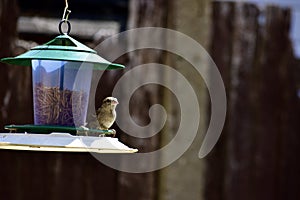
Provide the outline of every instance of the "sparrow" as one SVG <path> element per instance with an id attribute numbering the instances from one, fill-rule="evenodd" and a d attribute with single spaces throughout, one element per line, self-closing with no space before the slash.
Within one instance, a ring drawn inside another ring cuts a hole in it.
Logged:
<path id="1" fill-rule="evenodd" d="M 103 130 L 107 130 L 112 126 L 116 119 L 117 114 L 116 113 L 116 107 L 119 103 L 117 99 L 113 97 L 108 97 L 103 100 L 102 104 L 98 110 L 96 111 L 97 119 L 99 123 L 99 127 L 97 127 L 98 129 Z"/>

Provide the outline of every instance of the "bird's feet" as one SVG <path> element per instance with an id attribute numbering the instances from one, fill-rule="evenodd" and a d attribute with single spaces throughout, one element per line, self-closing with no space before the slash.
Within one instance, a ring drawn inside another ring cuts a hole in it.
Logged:
<path id="1" fill-rule="evenodd" d="M 113 129 L 111 129 L 107 130 L 109 129 L 105 130 L 110 132 L 100 134 L 99 137 L 108 137 L 106 136 L 113 137 L 114 138 L 116 134 L 116 131 Z"/>
<path id="2" fill-rule="evenodd" d="M 88 136 L 88 134 L 89 128 L 88 128 L 85 126 L 81 126 L 76 130 L 76 134 L 79 135 L 83 135 Z"/>

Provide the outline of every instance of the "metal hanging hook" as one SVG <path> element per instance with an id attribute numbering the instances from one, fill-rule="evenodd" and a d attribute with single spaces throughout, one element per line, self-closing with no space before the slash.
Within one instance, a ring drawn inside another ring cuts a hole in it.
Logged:
<path id="1" fill-rule="evenodd" d="M 68 9 L 68 0 L 65 0 L 65 6 L 63 16 L 61 22 L 59 24 L 59 30 L 60 34 L 66 34 L 68 35 L 70 33 L 71 29 L 71 25 L 68 19 L 69 15 L 71 12 L 72 11 Z M 66 23 L 67 25 L 67 32 L 64 33 L 62 30 L 62 25 Z"/>
<path id="2" fill-rule="evenodd" d="M 69 14 L 71 13 L 71 10 L 68 9 L 69 5 L 68 7 L 68 0 L 65 0 L 65 6 L 63 15 L 62 20 L 63 22 L 63 20 L 68 21 Z"/>

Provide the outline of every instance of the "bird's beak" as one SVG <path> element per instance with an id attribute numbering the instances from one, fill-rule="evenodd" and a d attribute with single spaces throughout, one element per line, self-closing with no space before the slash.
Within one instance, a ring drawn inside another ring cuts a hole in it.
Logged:
<path id="1" fill-rule="evenodd" d="M 117 99 L 115 100 L 113 100 L 112 103 L 114 105 L 118 105 L 119 103 Z"/>

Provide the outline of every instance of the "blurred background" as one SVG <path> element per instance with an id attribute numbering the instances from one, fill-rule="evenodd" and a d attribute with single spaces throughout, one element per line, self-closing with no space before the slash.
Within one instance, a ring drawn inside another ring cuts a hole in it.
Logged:
<path id="1" fill-rule="evenodd" d="M 0 150 L 0 199 L 53 199 L 158 200 L 184 199 L 195 200 L 219 200 L 300 199 L 300 192 L 298 182 L 300 178 L 300 133 L 299 129 L 300 115 L 299 105 L 300 91 L 300 2 L 296 0 L 275 0 L 223 1 L 201 0 L 69 0 L 70 18 L 72 25 L 71 36 L 93 48 L 110 36 L 129 29 L 148 26 L 163 27 L 179 31 L 189 36 L 201 44 L 208 52 L 220 70 L 226 88 L 227 98 L 227 115 L 225 127 L 219 140 L 212 152 L 205 158 L 200 160 L 197 155 L 210 118 L 210 102 L 206 87 L 200 75 L 193 71 L 191 65 L 182 58 L 169 52 L 151 49 L 138 50 L 122 56 L 113 62 L 124 64 L 127 68 L 123 70 L 105 72 L 96 94 L 96 108 L 100 105 L 103 98 L 110 95 L 116 82 L 123 74 L 136 66 L 147 63 L 161 63 L 171 66 L 186 77 L 197 93 L 201 110 L 201 118 L 199 132 L 192 146 L 184 153 L 182 157 L 166 168 L 155 172 L 139 174 L 132 174 L 117 171 L 103 165 L 88 153 L 65 153 L 35 152 Z M 43 44 L 58 35 L 58 24 L 61 18 L 65 4 L 64 0 L 0 0 L 0 58 L 18 55 L 39 44 Z M 149 107 L 157 103 L 161 104 L 167 109 L 168 119 L 164 128 L 160 133 L 150 138 L 142 139 L 131 137 L 124 133 L 114 124 L 118 138 L 130 147 L 138 148 L 140 152 L 151 152 L 167 144 L 175 135 L 180 121 L 180 108 L 175 96 L 164 87 L 150 84 L 139 88 L 131 98 L 130 113 L 139 125 L 149 124 Z M 27 67 L 0 65 L 0 130 L 5 133 L 4 124 L 33 124 L 31 69 Z M 208 68 L 207 72 L 209 76 L 209 67 L 197 52 L 192 52 L 196 62 Z"/>

